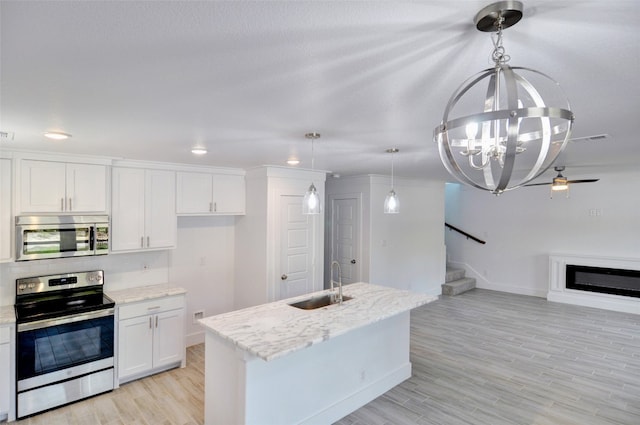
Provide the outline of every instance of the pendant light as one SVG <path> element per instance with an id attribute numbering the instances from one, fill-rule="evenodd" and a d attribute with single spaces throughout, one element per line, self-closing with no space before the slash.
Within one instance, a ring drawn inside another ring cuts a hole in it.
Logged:
<path id="1" fill-rule="evenodd" d="M 304 196 L 303 201 L 302 212 L 303 214 L 316 215 L 321 213 L 321 205 L 320 198 L 318 194 L 315 186 L 313 182 L 312 182 Z M 320 138 L 320 134 L 315 132 L 305 134 L 305 138 L 311 140 L 312 162 L 312 172 L 314 169 L 314 141 L 319 138 Z"/>
<path id="2" fill-rule="evenodd" d="M 394 189 L 394 165 L 393 158 L 395 153 L 399 152 L 399 149 L 395 148 L 391 148 L 386 150 L 386 152 L 391 154 L 391 189 L 387 195 L 384 202 L 384 214 L 394 214 L 399 213 L 399 201 Z"/>
<path id="3" fill-rule="evenodd" d="M 510 0 L 493 3 L 479 11 L 474 20 L 477 30 L 484 32 L 492 32 L 493 51 L 491 56 L 494 66 L 478 73 L 464 82 L 451 97 L 445 109 L 441 124 L 434 129 L 434 138 L 438 145 L 441 161 L 450 174 L 464 184 L 496 194 L 522 186 L 539 176 L 553 164 L 565 147 L 570 137 L 574 119 L 569 103 L 557 82 L 539 71 L 522 67 L 512 67 L 507 64 L 510 58 L 502 44 L 503 30 L 517 23 L 522 18 L 523 4 L 519 1 Z"/>

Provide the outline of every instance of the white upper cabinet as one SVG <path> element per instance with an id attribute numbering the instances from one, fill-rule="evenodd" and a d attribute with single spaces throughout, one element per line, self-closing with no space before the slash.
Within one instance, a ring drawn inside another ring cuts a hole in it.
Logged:
<path id="1" fill-rule="evenodd" d="M 177 172 L 177 199 L 176 210 L 179 215 L 241 215 L 245 213 L 245 179 L 243 175 L 202 173 L 198 172 Z"/>
<path id="2" fill-rule="evenodd" d="M 0 262 L 10 260 L 12 256 L 11 253 L 12 230 L 11 209 L 12 178 L 11 177 L 11 159 L 0 158 Z"/>
<path id="3" fill-rule="evenodd" d="M 18 212 L 23 213 L 105 213 L 107 209 L 107 169 L 106 165 L 56 162 L 50 161 L 25 159 L 20 161 L 20 189 L 18 193 Z"/>
<path id="4" fill-rule="evenodd" d="M 112 211 L 111 250 L 115 252 L 120 251 L 135 251 L 153 249 L 163 249 L 176 248 L 177 221 L 175 211 L 175 172 L 171 171 L 113 167 L 112 172 L 113 177 L 112 186 Z"/>

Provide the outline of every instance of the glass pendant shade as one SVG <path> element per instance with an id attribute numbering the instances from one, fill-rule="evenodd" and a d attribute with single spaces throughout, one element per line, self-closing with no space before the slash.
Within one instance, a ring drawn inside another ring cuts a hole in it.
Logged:
<path id="1" fill-rule="evenodd" d="M 393 188 L 387 195 L 384 202 L 384 213 L 388 214 L 392 214 L 399 213 L 399 201 L 397 196 Z"/>
<path id="2" fill-rule="evenodd" d="M 302 211 L 303 214 L 308 214 L 315 215 L 321 213 L 321 205 L 320 198 L 318 194 L 315 186 L 312 182 L 304 196 L 303 200 Z M 315 168 L 314 163 L 314 141 L 320 137 L 320 133 L 312 132 L 305 134 L 305 138 L 311 140 L 311 148 L 312 160 L 311 158 L 312 170 L 316 169 Z"/>
<path id="3" fill-rule="evenodd" d="M 313 183 L 312 183 L 307 191 L 304 196 L 303 201 L 303 214 L 321 214 L 321 204 L 319 196 L 317 192 L 316 188 Z"/>
<path id="4" fill-rule="evenodd" d="M 391 189 L 387 195 L 384 202 L 384 214 L 395 214 L 399 213 L 399 200 L 397 195 L 394 189 L 394 164 L 393 157 L 395 153 L 399 152 L 399 149 L 395 148 L 391 148 L 386 150 L 386 152 L 391 154 Z"/>

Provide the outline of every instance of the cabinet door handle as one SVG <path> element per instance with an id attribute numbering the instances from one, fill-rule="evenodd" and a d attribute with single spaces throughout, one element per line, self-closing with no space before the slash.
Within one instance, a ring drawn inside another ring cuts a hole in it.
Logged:
<path id="1" fill-rule="evenodd" d="M 351 262 L 351 264 L 356 264 L 356 260 L 354 259 L 352 259 Z"/>
<path id="2" fill-rule="evenodd" d="M 213 202 L 210 202 L 209 205 L 209 211 L 212 212 L 213 212 Z"/>
<path id="3" fill-rule="evenodd" d="M 149 320 L 149 329 L 152 329 L 152 318 L 150 315 Z"/>
<path id="4" fill-rule="evenodd" d="M 147 236 L 147 248 L 151 247 L 150 246 L 150 238 L 151 237 Z"/>
<path id="5" fill-rule="evenodd" d="M 61 198 L 61 211 L 64 211 L 64 198 Z"/>
<path id="6" fill-rule="evenodd" d="M 72 208 L 72 198 L 70 197 L 68 201 L 68 210 L 70 211 L 74 210 Z"/>
<path id="7" fill-rule="evenodd" d="M 141 236 L 141 248 L 144 248 L 144 238 L 145 237 Z"/>
<path id="8" fill-rule="evenodd" d="M 217 202 L 214 202 L 214 212 L 217 212 Z"/>
<path id="9" fill-rule="evenodd" d="M 281 276 L 281 280 L 287 280 L 288 276 L 286 274 L 282 274 Z"/>
<path id="10" fill-rule="evenodd" d="M 158 316 L 155 316 L 155 327 L 158 328 Z"/>

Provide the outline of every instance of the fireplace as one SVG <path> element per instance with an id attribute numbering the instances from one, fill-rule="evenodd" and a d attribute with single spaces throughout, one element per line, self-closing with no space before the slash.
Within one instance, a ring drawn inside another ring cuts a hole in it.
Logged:
<path id="1" fill-rule="evenodd" d="M 549 290 L 546 297 L 550 301 L 559 302 L 631 313 L 640 314 L 640 258 L 609 257 L 590 255 L 553 253 L 549 257 Z"/>
<path id="2" fill-rule="evenodd" d="M 566 264 L 566 288 L 571 289 L 634 297 L 640 298 L 640 271 L 636 270 L 631 270 Z"/>

